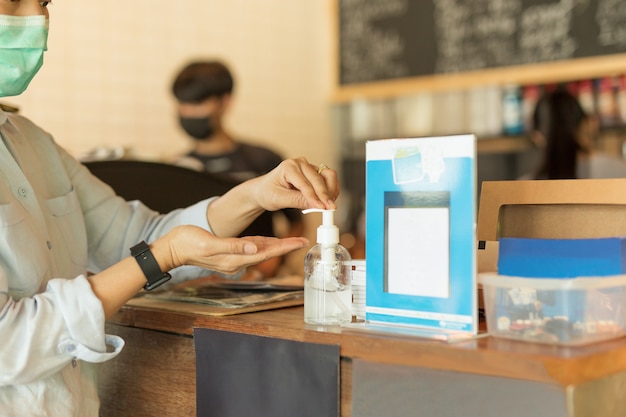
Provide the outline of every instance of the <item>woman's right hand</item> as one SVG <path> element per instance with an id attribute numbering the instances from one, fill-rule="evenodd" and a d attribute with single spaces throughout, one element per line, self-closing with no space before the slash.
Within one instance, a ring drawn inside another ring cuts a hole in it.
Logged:
<path id="1" fill-rule="evenodd" d="M 306 159 L 301 157 L 293 159 L 284 160 L 279 166 L 265 175 L 249 180 L 248 184 L 253 184 L 250 195 L 254 196 L 258 204 L 266 210 L 273 211 L 285 208 L 305 209 L 310 208 L 335 209 L 335 201 L 339 194 L 339 184 L 336 171 L 323 165 L 319 167 L 311 163 Z"/>
<path id="2" fill-rule="evenodd" d="M 335 201 L 340 191 L 337 172 L 323 165 L 319 166 L 311 164 L 306 158 L 286 159 L 269 173 L 243 182 L 212 202 L 207 209 L 207 219 L 214 234 L 218 236 L 236 236 L 250 224 L 264 211 L 276 211 L 284 208 L 305 209 L 309 208 L 336 209 Z"/>

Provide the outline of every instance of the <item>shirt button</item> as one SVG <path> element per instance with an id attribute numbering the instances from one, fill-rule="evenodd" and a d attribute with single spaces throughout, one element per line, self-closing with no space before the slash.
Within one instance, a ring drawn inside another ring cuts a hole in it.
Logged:
<path id="1" fill-rule="evenodd" d="M 27 189 L 24 187 L 19 187 L 18 190 L 18 194 L 22 197 L 26 197 L 28 193 Z"/>

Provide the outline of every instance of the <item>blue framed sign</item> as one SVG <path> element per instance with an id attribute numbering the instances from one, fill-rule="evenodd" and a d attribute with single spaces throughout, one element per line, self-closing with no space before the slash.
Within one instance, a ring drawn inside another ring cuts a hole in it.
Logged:
<path id="1" fill-rule="evenodd" d="M 444 334 L 454 333 L 477 334 L 476 254 L 476 137 L 469 135 L 377 140 L 366 142 L 366 319 L 368 323 L 407 326 Z"/>

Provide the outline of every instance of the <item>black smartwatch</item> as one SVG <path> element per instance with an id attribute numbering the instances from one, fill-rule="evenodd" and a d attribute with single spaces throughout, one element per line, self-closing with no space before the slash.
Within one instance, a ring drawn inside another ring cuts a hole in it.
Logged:
<path id="1" fill-rule="evenodd" d="M 150 291 L 158 287 L 171 279 L 171 275 L 167 272 L 162 272 L 148 245 L 145 241 L 141 241 L 141 242 L 130 248 L 131 255 L 135 258 L 146 278 L 147 282 L 144 287 L 145 290 Z"/>

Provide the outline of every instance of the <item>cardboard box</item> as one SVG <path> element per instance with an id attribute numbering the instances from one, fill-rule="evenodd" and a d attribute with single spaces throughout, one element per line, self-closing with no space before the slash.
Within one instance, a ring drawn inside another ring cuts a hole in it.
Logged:
<path id="1" fill-rule="evenodd" d="M 576 238 L 626 237 L 626 178 L 614 179 L 544 180 L 520 181 L 486 181 L 482 183 L 477 226 L 477 238 L 478 242 L 477 259 L 478 272 L 497 272 L 498 240 L 502 237 L 564 239 Z"/>
<path id="2" fill-rule="evenodd" d="M 499 240 L 504 238 L 571 239 L 620 238 L 626 236 L 626 179 L 587 180 L 503 181 L 483 183 L 479 209 L 477 233 L 478 244 L 477 261 L 479 281 L 483 284 L 484 300 L 479 287 L 479 304 L 485 307 L 489 332 L 497 336 L 552 344 L 577 345 L 622 336 L 625 331 L 626 277 L 619 275 L 608 277 L 557 279 L 511 277 L 497 274 Z"/>

